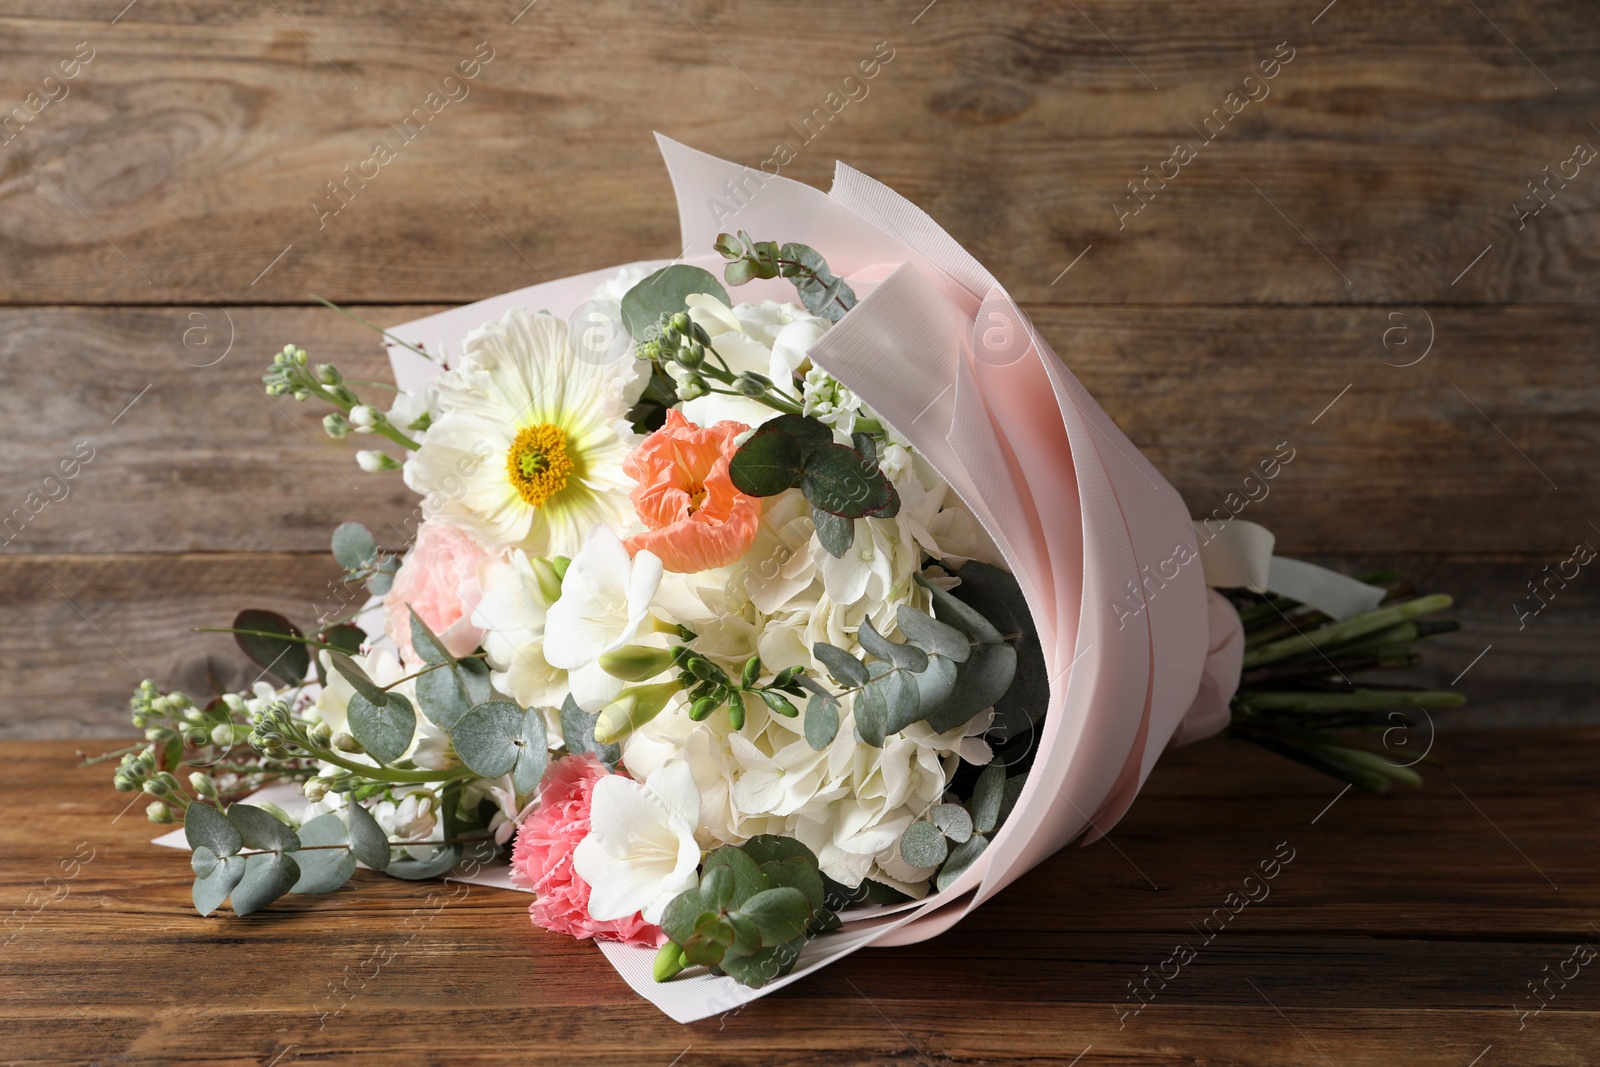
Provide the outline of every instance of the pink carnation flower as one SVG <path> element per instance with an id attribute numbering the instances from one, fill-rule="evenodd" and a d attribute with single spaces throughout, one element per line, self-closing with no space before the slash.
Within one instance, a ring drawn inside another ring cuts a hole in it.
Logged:
<path id="1" fill-rule="evenodd" d="M 385 601 L 389 636 L 400 646 L 409 662 L 416 659 L 410 632 L 410 610 L 415 610 L 455 657 L 472 653 L 483 640 L 484 632 L 471 624 L 471 615 L 481 597 L 478 576 L 479 563 L 485 559 L 485 552 L 467 533 L 442 522 L 426 522 L 419 529 L 416 543 L 401 563 Z"/>
<path id="2" fill-rule="evenodd" d="M 589 831 L 592 792 L 596 783 L 608 775 L 606 767 L 591 755 L 568 755 L 550 766 L 540 790 L 540 805 L 523 821 L 516 835 L 511 864 L 515 881 L 533 890 L 537 898 L 530 907 L 531 920 L 538 926 L 578 938 L 598 938 L 657 948 L 665 939 L 659 927 L 646 923 L 638 913 L 617 921 L 594 921 L 588 910 L 591 887 L 574 871 L 573 852 Z"/>

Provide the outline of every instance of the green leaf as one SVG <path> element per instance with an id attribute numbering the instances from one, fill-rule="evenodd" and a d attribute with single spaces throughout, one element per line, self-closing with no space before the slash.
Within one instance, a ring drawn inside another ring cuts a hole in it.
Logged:
<path id="1" fill-rule="evenodd" d="M 817 857 L 809 847 L 797 839 L 779 835 L 763 834 L 752 837 L 739 847 L 758 865 L 762 865 L 797 858 L 804 860 L 811 868 L 816 869 L 818 865 Z"/>
<path id="2" fill-rule="evenodd" d="M 726 867 L 731 871 L 735 880 L 731 907 L 738 908 L 753 895 L 768 888 L 766 880 L 755 861 L 737 846 L 723 845 L 707 854 L 702 866 L 702 879 L 708 876 L 715 867 Z"/>
<path id="3" fill-rule="evenodd" d="M 255 854 L 246 858 L 243 876 L 231 893 L 231 904 L 236 915 L 244 916 L 263 909 L 290 891 L 299 878 L 299 866 L 294 858 L 281 852 Z"/>
<path id="4" fill-rule="evenodd" d="M 737 888 L 735 876 L 727 866 L 718 866 L 707 871 L 700 885 L 700 896 L 705 907 L 712 910 L 724 909 L 730 907 Z"/>
<path id="5" fill-rule="evenodd" d="M 426 664 L 454 663 L 454 658 L 444 646 L 442 642 L 417 612 L 410 610 L 410 605 L 406 605 L 410 619 L 410 632 L 414 649 Z"/>
<path id="6" fill-rule="evenodd" d="M 958 677 L 958 667 L 954 662 L 943 657 L 929 657 L 927 669 L 912 675 L 918 688 L 920 703 L 919 717 L 932 719 L 953 693 Z M 893 733 L 895 724 L 891 721 L 890 728 Z"/>
<path id="7" fill-rule="evenodd" d="M 947 623 L 973 640 L 991 644 L 1001 643 L 1005 637 L 983 615 L 945 590 L 928 582 L 921 574 L 915 574 L 913 579 L 929 592 L 939 621 Z"/>
<path id="8" fill-rule="evenodd" d="M 899 850 L 901 858 L 910 866 L 922 868 L 936 868 L 944 862 L 950 850 L 944 835 L 935 824 L 927 822 L 915 822 L 910 825 L 900 839 Z"/>
<path id="9" fill-rule="evenodd" d="M 217 855 L 210 849 L 203 845 L 195 849 L 191 857 L 191 867 L 197 878 L 205 878 L 211 875 L 216 868 L 219 861 Z"/>
<path id="10" fill-rule="evenodd" d="M 890 504 L 891 498 L 889 483 L 881 471 L 852 449 L 844 445 L 829 444 L 812 452 L 805 460 L 799 484 L 809 502 L 815 507 L 827 512 L 849 518 L 867 517 L 883 511 Z"/>
<path id="11" fill-rule="evenodd" d="M 741 446 L 729 462 L 729 475 L 734 485 L 740 492 L 757 497 L 774 496 L 800 484 L 807 455 L 806 447 L 800 439 L 790 434 L 769 429 L 765 425 Z"/>
<path id="12" fill-rule="evenodd" d="M 961 631 L 909 605 L 903 604 L 897 608 L 896 621 L 898 627 L 906 639 L 931 654 L 935 654 L 958 664 L 966 661 L 969 657 L 971 649 L 970 639 Z"/>
<path id="13" fill-rule="evenodd" d="M 881 748 L 884 737 L 898 732 L 921 717 L 919 688 L 913 674 L 876 661 L 868 667 L 873 679 L 858 691 L 854 705 L 856 730 L 864 742 Z"/>
<path id="14" fill-rule="evenodd" d="M 357 859 L 349 848 L 319 848 L 300 852 L 296 859 L 300 869 L 300 875 L 290 892 L 305 894 L 324 893 L 338 889 L 348 883 L 356 867 Z M 329 812 L 311 819 L 300 827 L 299 836 L 302 848 L 313 845 L 350 845 L 350 832 L 337 813 Z"/>
<path id="15" fill-rule="evenodd" d="M 815 859 L 811 857 L 796 855 L 784 859 L 760 863 L 760 869 L 768 884 L 774 887 L 789 887 L 801 891 L 805 896 L 810 907 L 814 910 L 823 908 L 825 901 L 824 886 Z"/>
<path id="16" fill-rule="evenodd" d="M 793 438 L 800 443 L 804 455 L 808 456 L 817 450 L 833 443 L 833 431 L 815 417 L 795 414 L 783 414 L 762 424 L 759 430 L 769 433 L 781 433 Z"/>
<path id="17" fill-rule="evenodd" d="M 323 644 L 330 645 L 348 655 L 358 654 L 362 645 L 367 639 L 367 634 L 359 627 L 351 623 L 340 623 L 324 630 L 316 635 L 316 640 Z"/>
<path id="18" fill-rule="evenodd" d="M 351 801 L 344 807 L 343 814 L 355 858 L 361 863 L 374 870 L 385 870 L 390 864 L 392 854 L 386 832 L 367 809 L 358 803 Z"/>
<path id="19" fill-rule="evenodd" d="M 810 276 L 801 273 L 793 267 L 784 267 L 784 276 L 791 279 L 803 303 L 809 311 L 832 322 L 838 322 L 857 301 L 854 292 L 844 281 L 833 274 L 822 256 L 809 246 L 789 242 L 782 247 L 781 256 L 808 269 Z"/>
<path id="20" fill-rule="evenodd" d="M 720 967 L 726 974 L 747 987 L 759 988 L 785 975 L 793 968 L 804 942 L 804 938 L 798 938 L 786 944 L 768 947 L 749 955 L 727 955 L 721 962 Z"/>
<path id="21" fill-rule="evenodd" d="M 691 937 L 705 909 L 701 889 L 692 887 L 672 899 L 664 910 L 661 926 L 671 940 L 680 945 Z"/>
<path id="22" fill-rule="evenodd" d="M 234 633 L 235 642 L 252 661 L 286 685 L 297 685 L 304 681 L 310 666 L 310 658 L 301 633 L 288 619 L 277 613 L 263 610 L 251 609 L 240 612 L 233 621 L 232 628 L 236 630 L 258 631 L 282 636 L 262 636 L 258 633 Z"/>
<path id="23" fill-rule="evenodd" d="M 943 803 L 934 806 L 930 813 L 934 823 L 947 838 L 956 843 L 962 843 L 972 836 L 974 824 L 971 816 L 962 805 L 951 803 Z"/>
<path id="24" fill-rule="evenodd" d="M 829 746 L 837 734 L 839 726 L 839 718 L 837 706 L 820 695 L 813 693 L 808 699 L 805 711 L 804 730 L 807 742 L 814 750 L 821 751 Z"/>
<path id="25" fill-rule="evenodd" d="M 423 714 L 432 722 L 448 732 L 452 731 L 461 718 L 478 702 L 468 688 L 468 675 L 461 669 L 467 661 L 440 667 L 421 674 L 415 679 L 415 690 L 418 704 Z"/>
<path id="26" fill-rule="evenodd" d="M 762 943 L 760 929 L 756 922 L 743 912 L 732 912 L 726 916 L 727 927 L 734 932 L 734 939 L 727 949 L 729 953 L 742 956 L 753 954 L 761 949 Z"/>
<path id="27" fill-rule="evenodd" d="M 760 930 L 763 945 L 772 946 L 783 944 L 802 936 L 812 909 L 805 893 L 793 887 L 785 886 L 758 892 L 747 899 L 737 910 L 752 920 Z"/>
<path id="28" fill-rule="evenodd" d="M 562 706 L 560 714 L 563 743 L 570 754 L 591 753 L 613 771 L 621 760 L 621 744 L 596 744 L 593 735 L 599 712 L 590 713 L 584 712 L 569 693 Z"/>
<path id="29" fill-rule="evenodd" d="M 975 834 L 953 849 L 935 879 L 936 888 L 941 891 L 949 887 L 978 857 L 988 845 L 988 838 L 981 834 Z"/>
<path id="30" fill-rule="evenodd" d="M 481 658 L 468 658 L 457 661 L 456 667 L 471 699 L 472 704 L 481 703 L 493 698 L 489 664 Z"/>
<path id="31" fill-rule="evenodd" d="M 192 898 L 195 909 L 202 916 L 209 916 L 223 903 L 245 875 L 247 858 L 234 856 L 222 858 L 207 875 L 197 878 L 192 887 Z"/>
<path id="32" fill-rule="evenodd" d="M 191 849 L 207 848 L 217 856 L 228 856 L 236 854 L 243 846 L 242 836 L 237 828 L 217 809 L 205 803 L 195 802 L 190 805 L 185 814 L 184 824 L 185 838 Z"/>
<path id="33" fill-rule="evenodd" d="M 465 765 L 475 773 L 487 778 L 495 778 L 510 773 L 517 793 L 525 796 L 536 789 L 546 767 L 548 752 L 543 712 L 536 708 L 524 710 L 512 701 L 497 699 L 478 704 L 461 717 L 451 732 L 456 751 Z"/>
<path id="34" fill-rule="evenodd" d="M 997 703 L 1009 690 L 1017 674 L 1017 652 L 1010 644 L 981 644 L 973 647 L 971 656 L 958 670 L 955 687 L 943 705 L 929 717 L 930 726 L 937 732 L 943 733 L 969 721 L 976 715 Z"/>
<path id="35" fill-rule="evenodd" d="M 392 859 L 386 868 L 385 873 L 404 880 L 419 881 L 436 878 L 451 871 L 460 860 L 462 849 L 460 843 L 437 848 L 422 860 L 403 857 Z"/>
<path id="36" fill-rule="evenodd" d="M 388 692 L 386 702 L 380 706 L 371 701 L 361 691 L 351 695 L 347 708 L 347 721 L 352 733 L 369 755 L 383 763 L 389 763 L 401 758 L 411 745 L 416 729 L 417 719 L 415 710 L 408 699 L 396 692 Z"/>
<path id="37" fill-rule="evenodd" d="M 629 290 L 620 303 L 623 323 L 633 338 L 640 342 L 650 340 L 649 331 L 658 324 L 661 314 L 675 314 L 687 310 L 686 296 L 707 293 L 731 308 L 732 304 L 725 288 L 710 272 L 698 267 L 675 264 L 658 270 Z"/>
<path id="38" fill-rule="evenodd" d="M 347 522 L 337 527 L 332 536 L 332 552 L 339 565 L 347 572 L 363 571 L 374 565 L 380 552 L 374 538 L 364 525 L 356 522 Z"/>
<path id="39" fill-rule="evenodd" d="M 835 515 L 816 507 L 812 506 L 810 510 L 817 538 L 826 551 L 835 558 L 841 558 L 850 550 L 854 540 L 854 520 Z"/>
<path id="40" fill-rule="evenodd" d="M 915 646 L 891 641 L 879 633 L 869 617 L 864 617 L 858 629 L 857 637 L 863 649 L 879 659 L 913 672 L 919 672 L 926 669 L 929 661 L 927 655 Z"/>
<path id="41" fill-rule="evenodd" d="M 1021 774 L 1006 778 L 997 820 L 997 825 L 1003 825 L 1019 798 L 1028 778 L 1028 771 Z"/>
<path id="42" fill-rule="evenodd" d="M 1003 633 L 1018 635 L 1012 644 L 1016 651 L 1015 681 L 994 702 L 996 714 L 992 729 L 1002 742 L 1024 732 L 1043 719 L 1049 702 L 1049 681 L 1041 641 L 1019 584 L 1015 577 L 992 565 L 973 561 L 963 565 L 959 573 L 961 583 L 954 592 L 955 596 L 979 613 Z"/>
<path id="43" fill-rule="evenodd" d="M 877 466 L 877 456 L 876 443 L 873 437 L 869 434 L 857 431 L 851 434 L 851 441 L 854 447 L 868 463 Z"/>
<path id="44" fill-rule="evenodd" d="M 968 803 L 974 827 L 977 832 L 985 834 L 992 833 L 999 825 L 1004 786 L 1007 780 L 1005 767 L 991 762 L 978 776 Z"/>
<path id="45" fill-rule="evenodd" d="M 300 841 L 295 832 L 281 821 L 264 809 L 248 804 L 238 803 L 230 806 L 227 815 L 228 820 L 237 828 L 244 844 L 253 849 L 292 851 L 300 848 Z"/>
<path id="46" fill-rule="evenodd" d="M 865 684 L 870 678 L 867 668 L 861 661 L 843 649 L 825 642 L 817 642 L 813 647 L 813 655 L 824 667 L 837 684 L 854 687 Z"/>
<path id="47" fill-rule="evenodd" d="M 375 683 L 358 663 L 343 653 L 333 652 L 329 654 L 330 661 L 335 670 L 349 682 L 354 689 L 372 704 L 381 707 L 389 701 L 389 693 Z"/>

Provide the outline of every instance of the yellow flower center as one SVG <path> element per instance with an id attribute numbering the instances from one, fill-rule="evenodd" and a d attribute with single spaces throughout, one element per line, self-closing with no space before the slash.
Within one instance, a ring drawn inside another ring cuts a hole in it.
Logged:
<path id="1" fill-rule="evenodd" d="M 575 465 L 567 452 L 567 435 L 559 428 L 546 422 L 520 429 L 506 457 L 509 479 L 522 499 L 535 509 L 543 506 L 549 498 L 563 489 Z"/>

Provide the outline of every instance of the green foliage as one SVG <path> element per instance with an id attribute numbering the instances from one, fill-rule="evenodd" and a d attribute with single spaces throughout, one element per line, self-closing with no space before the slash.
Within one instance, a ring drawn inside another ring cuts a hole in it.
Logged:
<path id="1" fill-rule="evenodd" d="M 852 545 L 854 538 L 854 520 L 836 515 L 812 504 L 810 511 L 818 541 L 834 558 L 842 558 Z"/>
<path id="2" fill-rule="evenodd" d="M 359 691 L 351 695 L 347 708 L 347 718 L 350 731 L 370 756 L 385 764 L 397 761 L 409 749 L 416 731 L 417 719 L 416 712 L 408 699 L 396 692 L 388 692 L 382 704 L 371 701 L 365 693 Z"/>
<path id="3" fill-rule="evenodd" d="M 854 693 L 854 719 L 857 736 L 867 744 L 882 746 L 884 739 L 923 719 L 941 734 L 960 726 L 987 708 L 997 707 L 1016 683 L 1018 653 L 1003 633 L 973 608 L 917 578 L 931 592 L 936 610 L 954 622 L 943 621 L 905 604 L 898 607 L 897 622 L 906 641 L 893 641 L 878 631 L 870 619 L 863 620 L 856 636 L 870 663 L 822 641 L 813 646 L 813 654 L 835 681 Z M 825 712 L 819 712 L 816 737 L 832 736 Z"/>
<path id="4" fill-rule="evenodd" d="M 943 803 L 935 806 L 930 813 L 934 823 L 944 836 L 957 843 L 965 842 L 974 832 L 974 819 L 961 804 Z"/>
<path id="5" fill-rule="evenodd" d="M 728 307 L 732 303 L 724 287 L 709 272 L 697 267 L 675 264 L 658 270 L 629 290 L 621 302 L 621 311 L 624 324 L 635 341 L 641 343 L 653 340 L 652 331 L 663 314 L 671 315 L 687 311 L 686 297 L 696 294 L 709 294 Z"/>
<path id="6" fill-rule="evenodd" d="M 815 750 L 820 751 L 828 746 L 836 736 L 839 726 L 838 703 L 822 695 L 813 693 L 808 698 L 805 711 L 804 732 L 808 744 Z"/>
<path id="7" fill-rule="evenodd" d="M 343 812 L 351 850 L 358 861 L 375 870 L 384 870 L 389 867 L 392 853 L 385 831 L 367 809 L 359 804 L 351 803 L 346 806 Z"/>
<path id="8" fill-rule="evenodd" d="M 952 599 L 965 604 L 1005 636 L 1005 644 L 1014 650 L 1014 657 L 1006 656 L 1003 663 L 990 662 L 991 678 L 997 681 L 1008 669 L 1011 678 L 992 701 L 996 713 L 991 732 L 1003 742 L 1028 731 L 1043 719 L 1049 704 L 1049 678 L 1040 637 L 1019 584 L 1014 576 L 992 565 L 974 561 L 964 565 L 959 572 L 961 583 L 953 592 Z"/>
<path id="9" fill-rule="evenodd" d="M 990 763 L 979 775 L 968 803 L 974 829 L 980 833 L 992 833 L 1000 823 L 1004 787 L 1007 777 L 1005 768 L 997 763 Z"/>
<path id="10" fill-rule="evenodd" d="M 560 711 L 561 727 L 563 742 L 569 753 L 578 754 L 591 753 L 613 771 L 621 760 L 621 744 L 600 744 L 594 741 L 594 731 L 598 713 L 588 713 L 583 711 L 569 693 Z"/>
<path id="11" fill-rule="evenodd" d="M 251 660 L 285 685 L 299 685 L 305 678 L 310 666 L 310 657 L 306 647 L 304 635 L 286 618 L 278 613 L 250 608 L 236 615 L 232 626 L 236 643 Z"/>
<path id="12" fill-rule="evenodd" d="M 912 867 L 933 868 L 944 862 L 948 854 L 945 836 L 935 824 L 926 822 L 915 822 L 902 834 L 899 847 L 901 858 Z"/>
<path id="13" fill-rule="evenodd" d="M 975 834 L 964 842 L 956 846 L 942 865 L 935 879 L 935 887 L 941 891 L 946 889 L 978 858 L 988 845 L 989 838 L 981 834 Z"/>
<path id="14" fill-rule="evenodd" d="M 484 778 L 496 778 L 509 773 L 518 795 L 530 794 L 536 789 L 544 773 L 549 758 L 543 712 L 536 708 L 524 710 L 510 700 L 495 699 L 476 705 L 456 723 L 451 735 L 457 753 L 468 768 Z"/>
<path id="15" fill-rule="evenodd" d="M 381 552 L 374 538 L 364 525 L 356 522 L 348 522 L 336 527 L 331 540 L 332 552 L 336 561 L 346 572 L 355 572 L 376 566 Z"/>
<path id="16" fill-rule="evenodd" d="M 891 518 L 898 512 L 899 498 L 888 478 L 878 469 L 874 458 L 864 455 L 859 449 L 833 443 L 831 431 L 816 419 L 798 414 L 784 414 L 763 424 L 738 450 L 730 462 L 729 473 L 736 488 L 750 496 L 768 497 L 799 487 L 814 510 L 845 521 L 869 516 Z M 853 523 L 825 520 L 817 528 L 827 551 L 841 557 L 853 541 Z"/>
<path id="17" fill-rule="evenodd" d="M 346 884 L 354 873 L 357 861 L 351 848 L 350 831 L 338 813 L 328 812 L 314 818 L 302 825 L 298 832 L 301 850 L 295 858 L 301 872 L 291 891 L 296 893 L 311 894 L 332 892 Z"/>
<path id="18" fill-rule="evenodd" d="M 409 627 L 414 649 L 426 664 L 453 664 L 455 659 L 444 646 L 442 642 L 418 613 L 411 610 L 408 603 Z"/>
<path id="19" fill-rule="evenodd" d="M 222 813 L 208 804 L 194 803 L 187 809 L 184 826 L 187 843 L 194 850 L 205 848 L 219 857 L 234 855 L 243 848 L 243 838 L 239 829 Z"/>
<path id="20" fill-rule="evenodd" d="M 428 856 L 420 859 L 405 857 L 393 859 L 384 872 L 402 880 L 420 881 L 440 877 L 454 868 L 460 861 L 463 849 L 459 843 L 437 846 Z"/>
<path id="21" fill-rule="evenodd" d="M 729 262 L 724 272 L 727 283 L 736 286 L 758 278 L 769 279 L 781 276 L 792 281 L 806 309 L 835 323 L 858 302 L 854 292 L 844 281 L 832 273 L 823 257 L 809 246 L 788 242 L 780 247 L 774 242 L 753 240 L 743 230 L 736 235 L 722 233 L 713 247 Z"/>
<path id="22" fill-rule="evenodd" d="M 227 812 L 227 820 L 238 830 L 244 845 L 255 849 L 281 851 L 292 851 L 300 848 L 300 842 L 294 830 L 267 811 L 259 807 L 242 803 L 232 805 Z"/>
<path id="23" fill-rule="evenodd" d="M 837 927 L 837 918 L 825 905 L 824 882 L 811 849 L 794 839 L 762 834 L 739 846 L 722 846 L 705 857 L 699 885 L 675 897 L 664 911 L 662 926 L 678 953 L 659 953 L 654 971 L 657 981 L 667 980 L 689 964 L 705 965 L 746 985 L 761 986 L 791 969 L 806 939 L 823 930 Z"/>

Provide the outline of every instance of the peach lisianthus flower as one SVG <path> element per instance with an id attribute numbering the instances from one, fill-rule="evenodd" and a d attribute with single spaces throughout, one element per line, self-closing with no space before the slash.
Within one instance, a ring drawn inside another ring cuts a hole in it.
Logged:
<path id="1" fill-rule="evenodd" d="M 399 645 L 408 661 L 415 659 L 410 630 L 410 611 L 416 611 L 454 657 L 471 654 L 483 639 L 484 631 L 473 625 L 471 616 L 481 598 L 478 571 L 486 552 L 469 534 L 444 522 L 426 522 L 419 528 L 416 542 L 399 567 L 385 601 L 389 636 Z"/>
<path id="2" fill-rule="evenodd" d="M 588 907 L 592 889 L 575 871 L 572 854 L 589 832 L 594 785 L 610 775 L 605 766 L 591 755 L 570 755 L 552 763 L 541 787 L 539 807 L 524 820 L 517 832 L 511 863 L 515 882 L 534 890 L 536 897 L 529 911 L 535 925 L 581 939 L 594 938 L 657 948 L 664 937 L 659 927 L 645 922 L 637 913 L 610 921 L 593 920 Z"/>
<path id="3" fill-rule="evenodd" d="M 691 573 L 728 565 L 744 555 L 756 537 L 761 511 L 760 501 L 737 491 L 729 476 L 729 463 L 737 447 L 734 440 L 749 428 L 743 423 L 724 420 L 704 429 L 689 421 L 677 410 L 668 410 L 666 423 L 646 438 L 625 461 L 622 469 L 638 483 L 629 496 L 646 530 L 626 540 L 630 554 L 645 549 L 660 557 L 667 571 Z"/>

